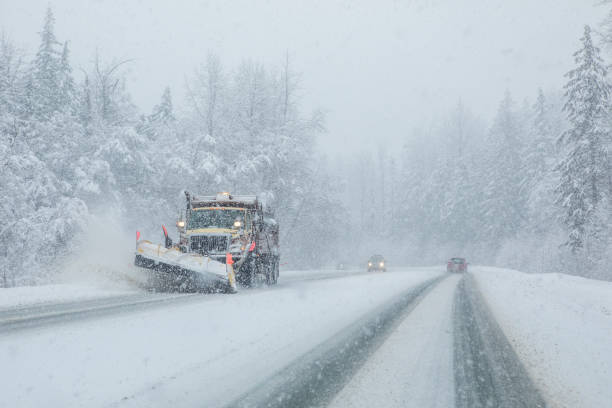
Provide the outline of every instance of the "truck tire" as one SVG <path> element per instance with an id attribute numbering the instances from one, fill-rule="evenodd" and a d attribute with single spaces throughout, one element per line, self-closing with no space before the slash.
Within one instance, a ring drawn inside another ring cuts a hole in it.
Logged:
<path id="1" fill-rule="evenodd" d="M 267 266 L 266 264 L 266 270 L 265 275 L 266 285 L 270 286 L 271 285 L 273 284 L 273 272 L 272 265 L 268 264 Z"/>
<path id="2" fill-rule="evenodd" d="M 278 283 L 279 273 L 279 269 L 280 263 L 278 258 L 277 257 L 274 263 L 274 279 L 273 283 L 276 284 Z"/>
<path id="3" fill-rule="evenodd" d="M 246 287 L 252 287 L 254 284 L 254 272 L 251 268 L 247 268 L 241 275 L 241 284 Z"/>
<path id="4" fill-rule="evenodd" d="M 255 279 L 254 280 L 255 272 L 255 263 L 250 259 L 241 266 L 239 270 L 236 274 L 236 279 L 238 283 L 242 286 L 248 287 L 252 287 L 254 283 Z"/>
<path id="5" fill-rule="evenodd" d="M 267 258 L 267 259 L 264 265 L 265 265 L 265 272 L 266 284 L 269 286 L 275 284 L 275 262 L 273 258 Z"/>
<path id="6" fill-rule="evenodd" d="M 277 284 L 278 280 L 279 272 L 279 262 L 277 258 L 273 258 L 270 262 L 268 268 L 268 273 L 269 279 L 267 279 L 268 286 L 269 285 L 273 285 Z"/>

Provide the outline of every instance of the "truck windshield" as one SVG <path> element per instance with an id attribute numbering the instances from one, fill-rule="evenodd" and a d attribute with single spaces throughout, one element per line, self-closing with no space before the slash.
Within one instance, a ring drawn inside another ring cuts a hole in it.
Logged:
<path id="1" fill-rule="evenodd" d="M 240 221 L 243 226 L 245 210 L 235 209 L 227 209 L 220 208 L 216 209 L 212 209 L 196 210 L 192 211 L 188 219 L 187 229 L 218 228 L 234 228 L 234 221 Z"/>

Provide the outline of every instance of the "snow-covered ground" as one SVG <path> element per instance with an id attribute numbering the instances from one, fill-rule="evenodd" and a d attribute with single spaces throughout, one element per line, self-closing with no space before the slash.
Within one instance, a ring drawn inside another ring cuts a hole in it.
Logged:
<path id="1" fill-rule="evenodd" d="M 231 401 L 293 360 L 394 296 L 435 276 L 439 272 L 410 270 L 385 273 L 360 274 L 334 279 L 280 281 L 278 288 L 246 290 L 236 295 L 204 295 L 201 301 L 115 315 L 8 333 L 0 336 L 0 382 L 8 392 L 0 392 L 0 406 L 218 406 Z"/>
<path id="2" fill-rule="evenodd" d="M 283 283 L 296 280 L 306 280 L 332 278 L 367 273 L 365 268 L 360 268 L 353 267 L 340 270 L 331 268 L 316 270 L 294 270 L 286 271 L 281 269 L 280 273 L 283 278 L 282 281 Z"/>
<path id="3" fill-rule="evenodd" d="M 76 302 L 145 293 L 138 288 L 137 282 L 145 282 L 145 271 L 137 268 L 128 268 L 129 274 L 125 273 L 119 276 L 112 276 L 112 279 L 100 273 L 93 280 L 90 275 L 84 279 L 74 279 L 76 283 L 62 283 L 34 286 L 26 286 L 10 288 L 0 288 L 0 310 L 4 309 L 62 303 Z M 332 269 L 311 271 L 307 270 L 293 271 L 282 271 L 281 285 L 298 280 L 312 280 L 348 276 L 366 272 L 355 269 L 337 270 Z"/>
<path id="4" fill-rule="evenodd" d="M 10 288 L 0 288 L 0 309 L 38 305 L 49 303 L 56 303 L 73 302 L 128 295 L 139 292 L 133 289 L 107 288 L 94 285 L 82 284 L 53 284 L 51 285 L 29 286 Z"/>
<path id="5" fill-rule="evenodd" d="M 472 271 L 487 303 L 538 387 L 552 406 L 569 408 L 582 407 L 612 407 L 612 283 L 559 274 L 528 274 L 506 269 L 474 267 Z"/>
<path id="6" fill-rule="evenodd" d="M 22 329 L 7 329 L 0 333 L 0 383 L 6 391 L 0 392 L 0 407 L 8 406 L 220 406 L 234 401 L 266 379 L 399 294 L 441 274 L 441 267 L 429 268 L 409 268 L 383 273 L 365 273 L 360 270 L 283 271 L 278 287 L 243 290 L 235 295 L 219 294 L 183 297 L 181 302 L 168 302 L 159 307 L 128 309 L 91 318 L 67 319 Z M 612 389 L 609 384 L 612 373 L 612 283 L 558 274 L 527 274 L 505 269 L 472 267 L 472 273 L 485 301 L 541 393 L 552 407 L 606 407 L 612 399 Z M 453 362 L 454 319 L 472 317 L 456 313 L 454 299 L 460 275 L 451 275 L 427 293 L 340 391 L 331 404 L 337 407 L 394 406 L 452 407 L 455 401 Z M 81 301 L 130 294 L 145 296 L 142 292 L 73 284 L 0 290 L 0 308 Z"/>

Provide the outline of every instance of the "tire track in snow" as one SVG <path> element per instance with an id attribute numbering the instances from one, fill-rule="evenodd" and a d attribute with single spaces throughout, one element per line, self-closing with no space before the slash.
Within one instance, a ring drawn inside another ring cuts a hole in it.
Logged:
<path id="1" fill-rule="evenodd" d="M 501 408 L 545 408 L 546 403 L 532 382 L 528 374 L 485 303 L 472 276 L 468 274 L 462 279 L 457 288 L 454 301 L 454 355 L 455 399 L 457 408 L 486 408 L 490 407 Z"/>
<path id="2" fill-rule="evenodd" d="M 145 293 L 107 297 L 87 300 L 37 304 L 13 308 L 0 309 L 0 335 L 11 332 L 41 327 L 47 325 L 71 323 L 86 319 L 98 318 L 116 314 L 141 311 L 150 308 L 161 307 L 188 302 L 205 301 L 220 296 L 229 296 L 225 294 L 204 292 L 190 293 L 166 292 L 168 293 Z M 278 287 L 267 287 L 241 288 L 239 295 L 243 296 L 256 293 L 261 290 L 275 290 L 279 288 L 287 287 L 297 282 L 330 279 L 340 279 L 365 273 L 361 271 L 355 270 L 342 273 L 333 272 L 318 274 L 311 276 L 306 275 L 281 279 Z"/>
<path id="3" fill-rule="evenodd" d="M 136 295 L 119 296 L 83 301 L 36 305 L 11 309 L 0 310 L 0 334 L 49 325 L 76 322 L 83 319 L 95 318 L 120 313 L 136 311 L 178 303 L 203 299 L 196 294 L 166 294 L 162 295 L 154 294 L 134 294 Z"/>
<path id="4" fill-rule="evenodd" d="M 246 393 L 228 406 L 233 407 L 296 407 L 309 407 L 326 406 L 350 379 L 410 311 L 445 277 L 441 276 L 427 281 L 405 292 L 386 304 L 376 309 L 338 333 L 309 352 L 295 360 L 287 366 Z"/>
<path id="5" fill-rule="evenodd" d="M 400 408 L 412 407 L 445 408 L 454 407 L 453 340 L 452 326 L 454 293 L 462 275 L 453 274 L 440 283 L 427 294 L 410 313 L 406 313 L 402 320 L 384 342 L 334 398 L 329 407 L 334 408 L 369 408 L 373 407 Z"/>

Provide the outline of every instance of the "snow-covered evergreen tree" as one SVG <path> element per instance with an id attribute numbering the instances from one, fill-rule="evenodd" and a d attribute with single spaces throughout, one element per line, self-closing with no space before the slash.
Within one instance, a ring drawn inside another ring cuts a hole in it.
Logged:
<path id="1" fill-rule="evenodd" d="M 166 123 L 174 121 L 175 119 L 171 94 L 170 88 L 166 87 L 162 95 L 160 104 L 155 106 L 151 115 L 149 119 L 154 122 L 161 123 Z"/>
<path id="2" fill-rule="evenodd" d="M 524 178 L 523 173 L 523 153 L 522 127 L 509 92 L 507 92 L 500 104 L 489 138 L 489 155 L 487 173 L 482 175 L 487 181 L 485 192 L 486 223 L 483 238 L 497 237 L 498 238 L 514 236 L 520 229 L 524 221 L 525 209 L 525 202 L 524 197 L 521 193 L 521 185 Z"/>
<path id="3" fill-rule="evenodd" d="M 177 121 L 174 114 L 171 92 L 169 87 L 166 87 L 161 97 L 160 103 L 154 106 L 150 115 L 146 117 L 143 115 L 140 122 L 137 127 L 140 132 L 145 134 L 153 141 L 158 141 L 160 138 L 160 133 L 164 133 L 166 127 L 171 126 Z"/>
<path id="4" fill-rule="evenodd" d="M 527 133 L 528 139 L 525 148 L 525 167 L 522 191 L 527 197 L 527 228 L 539 234 L 543 234 L 550 228 L 551 222 L 554 222 L 554 187 L 556 176 L 554 169 L 554 163 L 556 158 L 555 141 L 556 137 L 554 123 L 557 118 L 553 118 L 553 108 L 548 102 L 543 91 L 539 89 L 536 101 L 531 108 L 531 123 Z"/>
<path id="5" fill-rule="evenodd" d="M 74 79 L 72 73 L 72 69 L 69 60 L 69 55 L 68 42 L 64 42 L 58 71 L 59 90 L 56 103 L 64 110 L 72 112 L 76 111 L 75 102 L 76 93 Z"/>
<path id="6" fill-rule="evenodd" d="M 31 77 L 33 92 L 31 101 L 34 110 L 33 113 L 39 118 L 49 118 L 55 112 L 61 109 L 63 85 L 61 75 L 63 62 L 62 53 L 60 50 L 61 45 L 56 38 L 54 31 L 55 19 L 50 6 L 46 12 L 43 29 L 40 33 L 40 45 L 34 60 L 31 72 Z M 67 52 L 65 56 L 67 61 Z"/>
<path id="7" fill-rule="evenodd" d="M 609 160 L 607 148 L 610 144 L 611 132 L 604 123 L 610 108 L 610 95 L 611 89 L 607 79 L 607 70 L 600 55 L 600 51 L 593 43 L 590 26 L 585 26 L 584 34 L 581 40 L 582 46 L 574 55 L 576 67 L 566 74 L 568 81 L 565 87 L 566 103 L 564 107 L 570 126 L 561 136 L 559 141 L 564 147 L 564 155 L 557 168 L 560 173 L 560 183 L 557 188 L 558 197 L 557 201 L 564 211 L 563 221 L 568 230 L 569 235 L 567 243 L 574 253 L 584 248 L 587 243 L 593 244 L 605 238 L 602 230 L 606 225 L 609 214 Z"/>
<path id="8" fill-rule="evenodd" d="M 401 153 L 373 148 L 345 161 L 334 160 L 332 165 L 315 151 L 315 135 L 325 129 L 321 113 L 304 114 L 299 97 L 299 75 L 292 70 L 288 55 L 277 69 L 247 60 L 234 69 L 223 69 L 220 59 L 212 54 L 187 82 L 187 112 L 175 112 L 169 87 L 149 115 L 138 112 L 125 85 L 124 60 L 105 63 L 97 52 L 92 65 L 82 75 L 71 68 L 68 42 L 55 38 L 53 12 L 48 8 L 40 35 L 40 47 L 30 62 L 5 36 L 0 37 L 0 212 L 0 285 L 31 283 L 45 278 L 63 255 L 68 254 L 87 216 L 112 208 L 123 217 L 125 228 L 156 232 L 160 222 L 173 223 L 184 189 L 196 192 L 229 191 L 258 194 L 274 209 L 280 222 L 283 253 L 294 267 L 314 265 L 333 258 L 334 250 L 341 247 L 353 260 L 391 246 L 399 251 L 389 257 L 411 262 L 441 262 L 441 254 L 480 255 L 480 261 L 542 271 L 552 258 L 571 259 L 568 249 L 554 250 L 560 244 L 558 214 L 562 211 L 570 248 L 587 255 L 593 270 L 610 250 L 612 180 L 609 91 L 605 66 L 586 28 L 582 49 L 575 54 L 577 67 L 568 74 L 565 110 L 568 119 L 561 117 L 560 96 L 539 91 L 535 104 L 516 108 L 508 92 L 487 135 L 486 126 L 461 105 L 444 120 L 437 119 L 410 134 Z M 523 248 L 540 245 L 537 258 Z M 565 128 L 559 144 L 552 141 Z"/>

